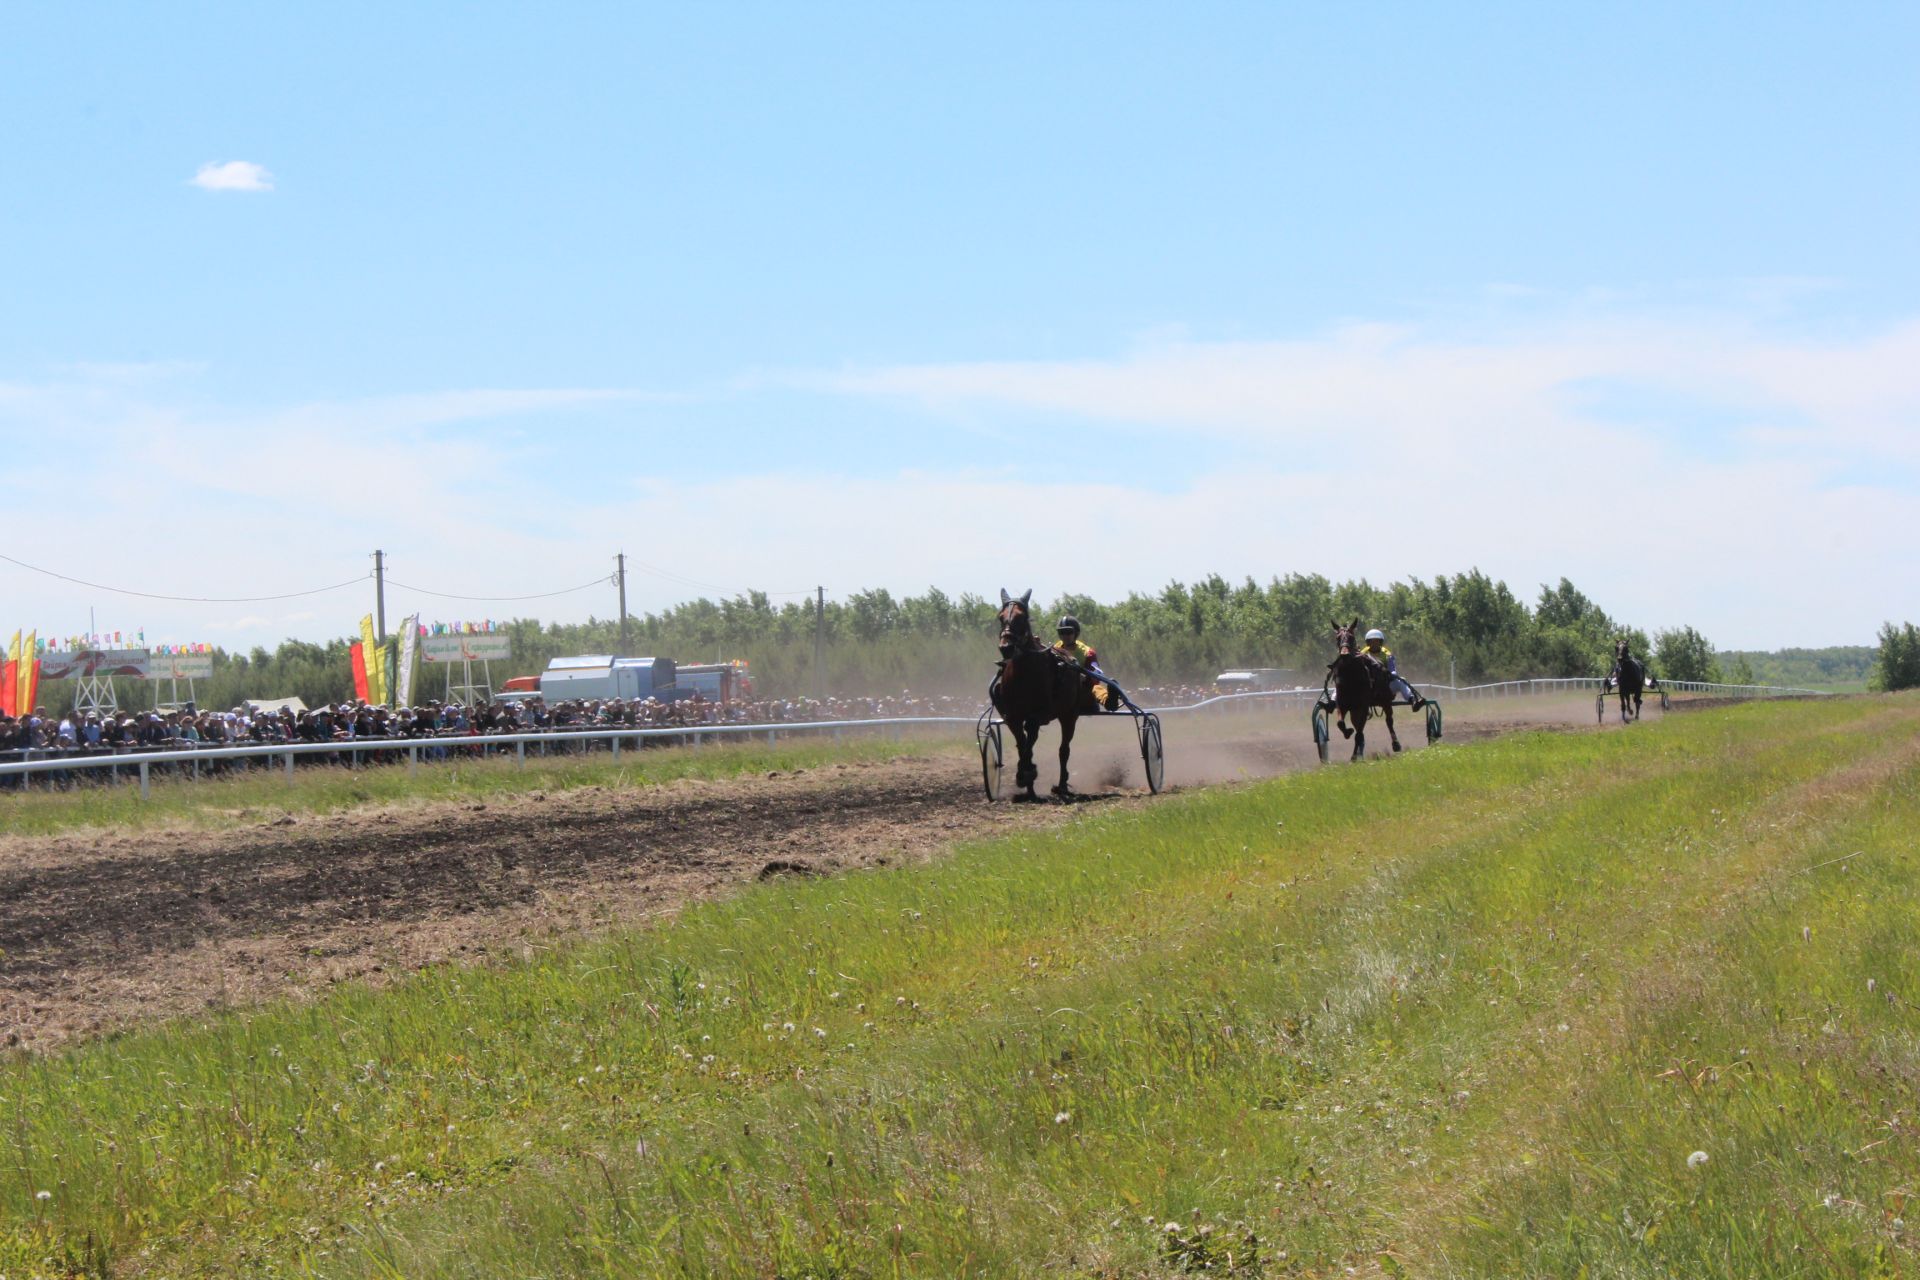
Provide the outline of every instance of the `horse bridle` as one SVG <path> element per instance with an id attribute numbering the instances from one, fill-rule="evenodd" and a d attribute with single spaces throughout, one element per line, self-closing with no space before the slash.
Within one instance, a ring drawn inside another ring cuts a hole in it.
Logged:
<path id="1" fill-rule="evenodd" d="M 1001 623 L 999 646 L 1003 657 L 1011 659 L 1024 650 L 1015 633 L 1015 619 L 1027 619 L 1025 650 L 1037 647 L 1037 637 L 1033 634 L 1028 610 L 1018 601 L 1011 601 L 1003 607 L 998 616 Z"/>

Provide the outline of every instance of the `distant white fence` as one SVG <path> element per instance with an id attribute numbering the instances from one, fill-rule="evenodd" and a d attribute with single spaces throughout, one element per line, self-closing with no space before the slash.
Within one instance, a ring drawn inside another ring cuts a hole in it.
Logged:
<path id="1" fill-rule="evenodd" d="M 360 767 L 378 756 L 404 753 L 409 776 L 425 763 L 511 756 L 523 767 L 532 745 L 535 758 L 576 748 L 591 750 L 603 743 L 614 758 L 651 740 L 698 748 L 708 741 L 764 739 L 772 744 L 784 736 L 828 736 L 837 741 L 852 733 L 900 736 L 905 729 L 920 727 L 972 727 L 976 717 L 925 716 L 853 720 L 688 727 L 628 728 L 451 737 L 213 747 L 81 756 L 50 752 L 26 752 L 24 760 L 0 763 L 0 779 L 19 778 L 16 788 L 27 785 L 33 774 L 71 775 L 107 769 L 113 779 L 137 780 L 142 798 L 148 798 L 154 769 L 180 777 L 200 778 L 217 761 L 245 761 L 250 765 L 281 769 L 291 779 L 298 756 L 323 756 L 349 768 Z M 1471 700 L 1599 691 L 1604 682 L 1594 677 L 1510 681 L 1463 687 L 1429 684 L 1418 687 L 1429 696 Z M 1266 703 L 1310 705 L 1322 695 L 1320 687 L 1221 694 L 1192 704 L 1149 709 L 1162 717 L 1235 708 L 1251 711 Z M 1671 692 L 1738 698 L 1828 695 L 1820 690 L 1663 680 L 1661 684 Z"/>

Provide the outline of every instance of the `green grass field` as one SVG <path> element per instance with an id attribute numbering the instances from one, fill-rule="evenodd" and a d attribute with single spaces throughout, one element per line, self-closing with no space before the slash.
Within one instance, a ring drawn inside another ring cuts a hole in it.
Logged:
<path id="1" fill-rule="evenodd" d="M 1920 928 L 1920 698 L 1734 706 L 1602 734 L 1528 734 L 1086 815 L 1064 827 L 969 847 L 934 865 L 754 888 L 652 930 L 498 969 L 437 969 L 396 988 L 164 1027 L 0 1066 L 0 1274 L 436 1276 L 1346 1276 L 1865 1276 L 1915 1273 L 1920 1216 Z"/>
<path id="2" fill-rule="evenodd" d="M 302 763 L 290 780 L 278 766 L 219 778 L 154 777 L 149 800 L 142 800 L 131 777 L 115 785 L 86 784 L 58 791 L 37 776 L 31 790 L 0 794 L 0 831 L 32 836 L 86 828 L 137 829 L 172 826 L 212 829 L 255 823 L 285 814 L 332 813 L 379 805 L 415 805 L 582 787 L 643 787 L 684 779 L 721 779 L 777 769 L 814 768 L 827 763 L 890 759 L 907 749 L 916 754 L 964 750 L 959 735 L 920 732 L 901 740 L 875 734 L 835 743 L 825 739 L 791 738 L 769 743 L 762 737 L 690 747 L 627 749 L 617 763 L 606 750 L 580 755 L 528 756 L 523 768 L 505 749 L 492 758 L 424 763 L 409 777 L 403 753 L 393 763 L 357 768 Z"/>

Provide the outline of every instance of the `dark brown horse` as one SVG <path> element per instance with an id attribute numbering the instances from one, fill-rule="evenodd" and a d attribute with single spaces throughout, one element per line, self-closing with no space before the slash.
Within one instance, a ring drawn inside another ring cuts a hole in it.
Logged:
<path id="1" fill-rule="evenodd" d="M 1343 626 L 1336 621 L 1331 624 L 1336 644 L 1336 656 L 1330 667 L 1337 711 L 1336 724 L 1343 736 L 1356 739 L 1352 759 L 1362 759 L 1365 753 L 1365 727 L 1373 708 L 1383 711 L 1393 750 L 1397 752 L 1403 750 L 1395 729 L 1393 710 L 1395 696 L 1386 666 L 1360 650 L 1355 640 L 1358 618 Z M 1345 723 L 1350 714 L 1353 719 L 1352 729 Z"/>
<path id="2" fill-rule="evenodd" d="M 1603 687 L 1603 696 L 1605 687 L 1617 687 L 1622 724 L 1640 718 L 1644 688 L 1657 687 L 1657 682 L 1643 664 L 1632 656 L 1627 638 L 1617 638 L 1614 663 Z"/>
<path id="3" fill-rule="evenodd" d="M 1078 716 L 1095 711 L 1089 677 L 1077 667 L 1056 656 L 1032 631 L 1030 612 L 1031 589 L 1017 599 L 1001 589 L 1002 606 L 998 614 L 1001 664 L 990 690 L 990 702 L 1013 734 L 1019 755 L 1015 783 L 1026 791 L 1015 799 L 1035 800 L 1038 768 L 1032 757 L 1041 727 L 1056 720 L 1061 730 L 1059 781 L 1051 793 L 1063 800 L 1072 799 L 1067 769 Z"/>

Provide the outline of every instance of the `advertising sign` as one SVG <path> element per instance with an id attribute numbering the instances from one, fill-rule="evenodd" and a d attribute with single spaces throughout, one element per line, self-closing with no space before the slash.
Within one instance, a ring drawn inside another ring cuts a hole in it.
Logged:
<path id="1" fill-rule="evenodd" d="M 399 632 L 397 666 L 395 676 L 395 705 L 403 707 L 411 705 L 413 676 L 419 644 L 419 619 L 417 613 L 402 621 Z"/>
<path id="2" fill-rule="evenodd" d="M 40 655 L 40 674 L 43 679 L 54 680 L 82 677 L 108 678 L 115 677 L 143 678 L 147 676 L 150 660 L 149 650 L 142 648 L 115 648 L 107 649 L 79 648 L 46 651 Z"/>
<path id="3" fill-rule="evenodd" d="M 212 653 L 188 654 L 152 653 L 149 658 L 148 679 L 156 681 L 167 680 L 196 680 L 211 679 L 213 671 L 213 657 Z"/>
<path id="4" fill-rule="evenodd" d="M 510 637 L 504 633 L 431 635 L 420 638 L 420 657 L 422 662 L 432 664 L 508 660 L 511 655 Z"/>

